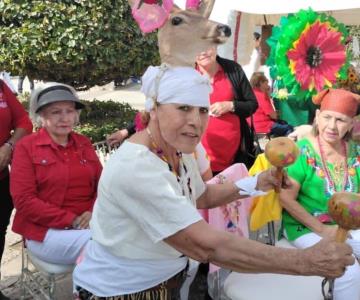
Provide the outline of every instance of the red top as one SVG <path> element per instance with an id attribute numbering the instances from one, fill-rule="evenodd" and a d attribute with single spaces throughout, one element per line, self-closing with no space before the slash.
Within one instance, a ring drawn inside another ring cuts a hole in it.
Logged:
<path id="1" fill-rule="evenodd" d="M 206 151 L 210 158 L 211 167 L 212 171 L 218 172 L 223 170 L 232 164 L 240 143 L 240 120 L 238 116 L 231 112 L 229 112 L 219 117 L 214 117 L 210 116 L 208 126 L 202 139 L 202 143 L 206 150 Z M 210 96 L 210 104 L 223 101 L 233 101 L 234 98 L 233 89 L 230 81 L 227 77 L 222 68 L 220 68 L 213 78 L 213 91 Z"/>
<path id="2" fill-rule="evenodd" d="M 275 112 L 272 102 L 270 98 L 267 93 L 265 93 L 258 89 L 254 88 L 254 90 L 253 90 L 258 102 L 258 108 L 254 114 L 253 117 L 254 125 L 256 133 L 269 133 L 274 122 L 270 117 L 271 113 Z M 250 122 L 250 118 L 247 118 L 248 122 Z"/>
<path id="3" fill-rule="evenodd" d="M 27 113 L 22 105 L 7 85 L 2 81 L 0 81 L 0 84 L 2 84 L 2 89 L 0 89 L 0 148 L 11 136 L 11 131 L 17 128 L 21 128 L 25 129 L 28 133 L 32 133 L 32 124 L 29 118 Z M 0 179 L 4 177 L 7 174 L 8 170 L 7 168 L 4 170 L 0 171 Z"/>
<path id="4" fill-rule="evenodd" d="M 54 143 L 45 129 L 41 130 L 21 139 L 17 144 L 14 152 L 12 168 L 10 176 L 10 188 L 16 212 L 13 224 L 13 231 L 22 235 L 27 239 L 43 241 L 48 228 L 61 229 L 70 228 L 74 219 L 85 211 L 91 211 L 96 197 L 97 186 L 102 167 L 96 154 L 88 138 L 71 132 L 68 145 L 64 147 Z"/>

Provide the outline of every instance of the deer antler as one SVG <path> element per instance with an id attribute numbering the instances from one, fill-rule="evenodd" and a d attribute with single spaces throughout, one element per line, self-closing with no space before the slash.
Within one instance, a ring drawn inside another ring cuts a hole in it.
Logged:
<path id="1" fill-rule="evenodd" d="M 216 0 L 201 0 L 201 2 L 198 10 L 199 14 L 201 14 L 204 18 L 208 19 L 213 9 L 213 8 L 215 1 Z"/>

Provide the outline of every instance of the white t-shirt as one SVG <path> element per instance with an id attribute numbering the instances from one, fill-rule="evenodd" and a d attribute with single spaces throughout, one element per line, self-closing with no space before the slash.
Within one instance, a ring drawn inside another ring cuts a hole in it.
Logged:
<path id="1" fill-rule="evenodd" d="M 170 171 L 167 163 L 163 161 L 145 146 L 125 141 L 122 145 L 112 156 L 105 166 L 100 179 L 98 189 L 98 197 L 95 204 L 90 225 L 94 242 L 88 243 L 94 255 L 89 255 L 87 248 L 83 262 L 74 270 L 74 283 L 83 287 L 98 296 L 121 295 L 125 286 L 127 290 L 140 291 L 155 285 L 169 278 L 184 267 L 187 259 L 181 258 L 182 254 L 167 244 L 163 240 L 181 230 L 203 219 L 196 209 L 196 200 L 205 190 L 205 185 L 201 177 L 193 155 L 183 154 L 180 166 L 180 175 L 179 182 L 174 174 Z M 113 283 L 113 294 L 97 294 L 98 290 L 91 290 L 97 283 L 101 284 L 108 280 Z M 113 268 L 104 272 L 97 267 L 100 260 L 111 268 L 113 258 L 119 258 Z M 126 271 L 128 280 L 123 276 L 115 275 Z M 142 271 L 142 277 L 136 276 L 140 266 Z M 99 255 L 105 251 L 108 255 Z M 150 280 L 152 285 L 146 286 Z"/>

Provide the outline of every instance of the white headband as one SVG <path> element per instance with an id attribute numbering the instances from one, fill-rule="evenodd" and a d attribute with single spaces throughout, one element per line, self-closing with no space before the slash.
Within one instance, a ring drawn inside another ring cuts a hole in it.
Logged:
<path id="1" fill-rule="evenodd" d="M 148 67 L 142 78 L 142 86 L 141 91 L 146 95 L 145 109 L 149 112 L 153 107 L 155 101 L 162 104 L 170 103 L 183 104 L 200 107 L 209 107 L 209 96 L 212 90 L 210 82 L 207 77 L 202 75 L 193 68 L 189 67 L 170 67 L 163 63 L 161 66 L 154 67 L 152 66 Z"/>

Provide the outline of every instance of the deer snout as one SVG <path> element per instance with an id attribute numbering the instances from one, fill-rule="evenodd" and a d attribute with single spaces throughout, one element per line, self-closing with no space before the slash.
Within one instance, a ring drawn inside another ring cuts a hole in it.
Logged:
<path id="1" fill-rule="evenodd" d="M 222 35 L 227 36 L 225 37 L 230 37 L 231 33 L 231 29 L 228 25 L 224 25 L 222 24 L 217 26 L 217 31 Z"/>

